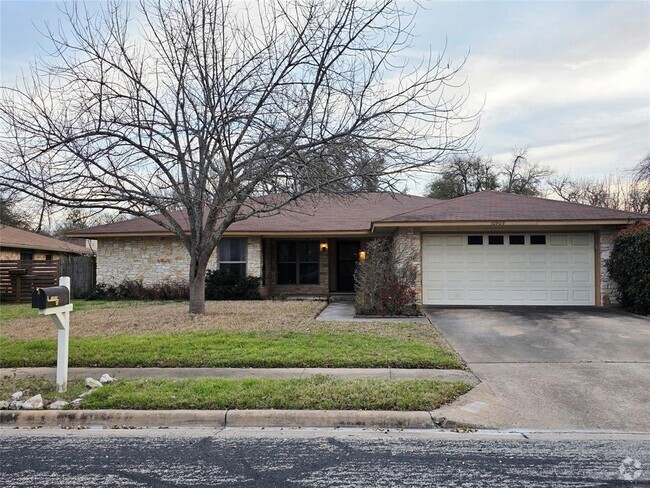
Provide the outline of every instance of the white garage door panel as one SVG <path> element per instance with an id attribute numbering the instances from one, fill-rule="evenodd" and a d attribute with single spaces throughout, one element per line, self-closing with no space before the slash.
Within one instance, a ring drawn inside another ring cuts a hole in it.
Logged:
<path id="1" fill-rule="evenodd" d="M 467 245 L 467 235 L 432 235 L 423 237 L 423 303 L 435 305 L 595 305 L 594 235 L 590 233 L 570 234 L 554 234 L 546 233 L 546 245 L 530 245 L 530 235 L 526 234 L 525 245 L 509 245 L 508 234 L 504 234 L 505 245 L 488 245 L 488 234 L 483 237 L 484 245 Z"/>

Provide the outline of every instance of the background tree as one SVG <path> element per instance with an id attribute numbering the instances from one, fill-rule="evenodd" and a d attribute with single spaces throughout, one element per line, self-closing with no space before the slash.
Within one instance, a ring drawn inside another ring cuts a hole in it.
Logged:
<path id="1" fill-rule="evenodd" d="M 31 231 L 29 214 L 24 209 L 20 207 L 19 199 L 14 193 L 8 192 L 0 193 L 0 225 L 5 225 Z"/>
<path id="2" fill-rule="evenodd" d="M 224 232 L 234 222 L 275 210 L 312 192 L 349 193 L 340 183 L 355 178 L 373 178 L 380 189 L 390 189 L 407 172 L 430 168 L 448 154 L 463 151 L 475 129 L 461 111 L 466 94 L 447 91 L 459 85 L 455 78 L 461 66 L 450 65 L 447 59 L 428 57 L 413 64 L 402 52 L 410 46 L 412 14 L 405 12 L 395 0 L 265 0 L 245 6 L 222 0 L 142 0 L 137 7 L 137 24 L 127 4 L 109 2 L 91 16 L 78 4 L 66 4 L 66 29 L 48 32 L 53 56 L 41 58 L 16 86 L 4 88 L 0 107 L 0 122 L 4 136 L 0 153 L 1 175 L 6 185 L 47 202 L 70 208 L 107 209 L 148 218 L 178 236 L 189 253 L 190 312 L 204 313 L 205 275 L 208 261 Z M 343 158 L 329 149 L 343 143 L 360 148 Z M 320 169 L 335 170 L 313 176 L 314 160 Z M 47 179 L 41 181 L 37 168 L 47 168 Z M 467 127 L 466 133 L 454 133 L 451 128 Z M 381 168 L 363 161 L 384 161 Z"/>
<path id="3" fill-rule="evenodd" d="M 481 191 L 498 189 L 498 173 L 491 158 L 485 159 L 479 156 L 467 156 L 455 155 L 445 161 L 439 176 L 430 183 L 427 191 L 429 198 L 450 199 Z"/>
<path id="4" fill-rule="evenodd" d="M 554 171 L 549 167 L 529 161 L 526 149 L 515 149 L 513 153 L 512 161 L 501 166 L 499 191 L 530 196 L 543 196 L 545 193 L 545 188 L 546 180 L 554 174 Z"/>
<path id="5" fill-rule="evenodd" d="M 641 160 L 637 165 L 634 170 L 634 174 L 636 182 L 645 182 L 650 183 L 650 153 L 647 153 Z"/>
<path id="6" fill-rule="evenodd" d="M 297 172 L 293 177 L 298 191 L 313 188 L 317 188 L 323 185 L 328 186 L 330 191 L 349 193 L 360 192 L 377 192 L 380 188 L 379 178 L 386 171 L 387 165 L 383 156 L 370 152 L 364 143 L 360 143 L 352 139 L 343 138 L 339 141 L 335 141 L 306 156 L 308 160 L 302 165 L 297 166 Z"/>
<path id="7" fill-rule="evenodd" d="M 565 201 L 641 213 L 650 213 L 650 182 L 639 178 L 638 173 L 630 176 L 629 172 L 609 175 L 601 177 L 581 178 L 575 178 L 568 175 L 557 175 L 547 181 L 553 195 Z"/>
<path id="8" fill-rule="evenodd" d="M 69 209 L 66 214 L 65 219 L 59 224 L 54 233 L 55 236 L 59 238 L 65 238 L 66 233 L 73 231 L 87 228 L 93 225 L 97 225 L 99 224 L 98 220 L 93 218 L 89 213 L 79 209 Z"/>
<path id="9" fill-rule="evenodd" d="M 499 165 L 494 163 L 492 158 L 485 158 L 478 156 L 454 156 L 445 161 L 440 175 L 430 183 L 427 191 L 428 197 L 440 199 L 450 199 L 481 191 L 490 190 L 533 196 L 543 195 L 545 180 L 554 173 L 551 169 L 538 163 L 533 163 L 528 160 L 526 150 L 515 149 L 510 163 Z"/>

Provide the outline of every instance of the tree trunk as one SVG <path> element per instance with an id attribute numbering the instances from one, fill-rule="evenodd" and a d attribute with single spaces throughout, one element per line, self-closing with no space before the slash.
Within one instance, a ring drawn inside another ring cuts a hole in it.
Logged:
<path id="1" fill-rule="evenodd" d="M 189 281 L 189 312 L 193 314 L 201 314 L 205 313 L 205 281 L 208 259 L 204 259 L 193 257 L 191 257 L 191 261 Z"/>

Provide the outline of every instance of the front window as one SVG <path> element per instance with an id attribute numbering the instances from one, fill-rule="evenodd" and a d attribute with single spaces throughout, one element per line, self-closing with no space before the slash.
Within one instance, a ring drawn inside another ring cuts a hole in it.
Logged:
<path id="1" fill-rule="evenodd" d="M 277 282 L 282 285 L 291 284 L 319 284 L 319 241 L 278 241 L 277 246 L 277 257 L 278 271 Z"/>
<path id="2" fill-rule="evenodd" d="M 20 260 L 33 260 L 34 254 L 33 252 L 21 252 L 20 255 Z"/>
<path id="3" fill-rule="evenodd" d="M 218 266 L 221 271 L 230 273 L 236 276 L 242 277 L 246 276 L 247 254 L 247 238 L 225 238 L 220 241 L 218 256 L 219 262 Z"/>

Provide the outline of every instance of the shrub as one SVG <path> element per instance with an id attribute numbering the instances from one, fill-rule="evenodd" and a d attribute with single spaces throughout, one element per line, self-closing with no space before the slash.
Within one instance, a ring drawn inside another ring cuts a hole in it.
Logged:
<path id="1" fill-rule="evenodd" d="M 420 315 L 416 304 L 416 293 L 414 287 L 416 279 L 416 271 L 413 265 L 414 259 L 411 252 L 404 249 L 398 249 L 390 238 L 380 238 L 369 242 L 366 248 L 367 257 L 365 261 L 360 262 L 355 274 L 355 312 L 359 315 L 402 315 L 407 316 Z"/>
<path id="2" fill-rule="evenodd" d="M 208 270 L 206 277 L 206 299 L 211 300 L 257 300 L 261 299 L 259 288 L 261 284 L 261 278 L 249 276 L 241 277 L 234 274 L 218 270 Z"/>
<path id="3" fill-rule="evenodd" d="M 91 300 L 185 300 L 189 298 L 189 289 L 187 284 L 182 282 L 167 282 L 151 285 L 144 285 L 141 280 L 126 280 L 116 285 L 111 285 L 103 283 L 97 283 L 94 291 L 87 298 Z"/>
<path id="4" fill-rule="evenodd" d="M 634 312 L 646 315 L 650 314 L 650 224 L 640 224 L 635 226 L 627 228 L 616 235 L 607 265 L 607 269 L 610 277 L 618 286 L 618 295 L 622 306 Z"/>

